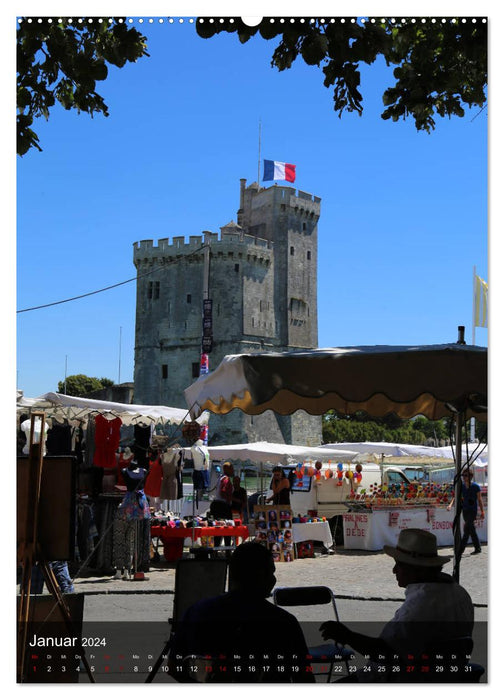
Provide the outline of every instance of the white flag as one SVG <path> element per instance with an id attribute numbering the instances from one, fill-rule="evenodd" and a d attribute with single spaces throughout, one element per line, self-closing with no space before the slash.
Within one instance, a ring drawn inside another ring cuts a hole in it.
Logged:
<path id="1" fill-rule="evenodd" d="M 475 327 L 481 327 L 488 328 L 488 284 L 476 274 L 475 276 L 475 285 L 474 308 L 474 323 Z"/>

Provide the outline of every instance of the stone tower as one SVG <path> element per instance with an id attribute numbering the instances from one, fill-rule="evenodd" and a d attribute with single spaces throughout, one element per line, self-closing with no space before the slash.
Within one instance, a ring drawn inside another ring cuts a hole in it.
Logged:
<path id="1" fill-rule="evenodd" d="M 151 239 L 134 243 L 134 263 L 137 269 L 137 290 L 135 356 L 135 403 L 186 407 L 183 391 L 199 376 L 202 330 L 202 309 L 206 279 L 213 310 L 213 348 L 209 356 L 211 372 L 226 354 L 315 348 L 318 343 L 317 312 L 317 224 L 320 213 L 320 199 L 291 187 L 276 186 L 261 188 L 256 182 L 247 187 L 243 178 L 240 183 L 240 205 L 236 220 L 222 227 L 220 234 L 205 231 L 203 236 L 177 237 L 159 240 L 156 246 Z M 264 440 L 294 444 L 318 445 L 321 441 L 321 419 L 299 411 L 291 416 L 282 417 L 270 412 L 253 418 L 236 409 L 226 416 L 210 416 L 209 444 L 243 443 Z"/>

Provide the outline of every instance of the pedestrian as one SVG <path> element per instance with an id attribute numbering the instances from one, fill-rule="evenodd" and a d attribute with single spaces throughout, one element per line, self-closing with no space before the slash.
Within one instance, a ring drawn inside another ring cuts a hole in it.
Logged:
<path id="1" fill-rule="evenodd" d="M 232 511 L 231 506 L 232 502 L 234 469 L 231 462 L 227 461 L 222 464 L 223 473 L 218 482 L 216 495 L 210 506 L 210 512 L 215 518 L 224 519 L 232 519 Z"/>
<path id="2" fill-rule="evenodd" d="M 233 487 L 232 498 L 232 511 L 239 514 L 239 518 L 245 523 L 248 523 L 247 504 L 247 493 L 244 487 L 241 486 L 240 477 L 235 475 L 232 480 Z"/>
<path id="3" fill-rule="evenodd" d="M 282 466 L 278 465 L 273 470 L 272 475 L 272 479 L 270 487 L 273 492 L 272 496 L 266 499 L 267 502 L 272 501 L 273 505 L 290 505 L 290 498 L 291 484 L 289 480 L 285 475 Z"/>
<path id="4" fill-rule="evenodd" d="M 210 512 L 213 517 L 221 520 L 232 521 L 233 517 L 232 510 L 232 501 L 234 468 L 231 462 L 227 461 L 222 464 L 223 473 L 218 482 L 216 495 L 214 500 L 210 503 Z M 231 547 L 231 536 L 225 536 L 224 538 L 218 537 L 214 537 L 214 544 L 219 547 L 224 539 L 224 546 Z"/>
<path id="5" fill-rule="evenodd" d="M 462 473 L 462 485 L 461 489 L 462 507 L 462 516 L 464 521 L 463 534 L 460 545 L 460 553 L 461 555 L 464 551 L 470 537 L 475 550 L 470 554 L 477 554 L 481 553 L 481 544 L 475 526 L 475 521 L 478 515 L 478 506 L 481 518 L 485 518 L 480 486 L 472 481 L 473 473 L 471 469 L 465 469 Z M 447 507 L 447 511 L 451 510 L 455 500 L 455 496 Z"/>
<path id="6" fill-rule="evenodd" d="M 378 637 L 371 637 L 351 630 L 339 622 L 325 622 L 320 628 L 325 639 L 333 639 L 336 643 L 348 645 L 363 655 L 367 655 L 375 663 L 370 671 L 366 667 L 344 680 L 359 682 L 395 681 L 404 682 L 404 672 L 415 664 L 411 659 L 419 660 L 422 654 L 430 652 L 453 640 L 471 637 L 474 623 L 474 610 L 470 594 L 449 575 L 442 572 L 442 568 L 452 557 L 438 555 L 436 536 L 428 531 L 413 528 L 401 530 L 396 547 L 385 545 L 383 550 L 396 561 L 393 570 L 399 587 L 405 588 L 405 601 L 398 609 L 391 621 L 386 624 Z M 399 671 L 393 674 L 394 663 Z M 386 670 L 380 670 L 380 660 Z"/>

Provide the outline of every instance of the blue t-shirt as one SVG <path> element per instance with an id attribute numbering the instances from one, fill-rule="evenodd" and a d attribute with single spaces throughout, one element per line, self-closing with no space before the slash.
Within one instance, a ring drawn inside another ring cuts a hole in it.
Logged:
<path id="1" fill-rule="evenodd" d="M 468 488 L 464 483 L 462 486 L 462 510 L 468 511 L 476 513 L 478 506 L 478 500 L 477 498 L 480 491 L 479 485 L 475 483 L 471 483 Z"/>

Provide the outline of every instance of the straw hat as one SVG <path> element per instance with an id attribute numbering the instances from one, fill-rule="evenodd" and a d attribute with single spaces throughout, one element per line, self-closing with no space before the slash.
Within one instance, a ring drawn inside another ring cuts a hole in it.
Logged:
<path id="1" fill-rule="evenodd" d="M 393 557 L 396 561 L 414 566 L 429 567 L 438 567 L 443 565 L 450 561 L 451 556 L 439 556 L 437 552 L 437 539 L 435 535 L 427 531 L 415 528 L 401 530 L 399 535 L 398 542 L 396 547 L 385 545 L 383 548 L 385 553 Z"/>

